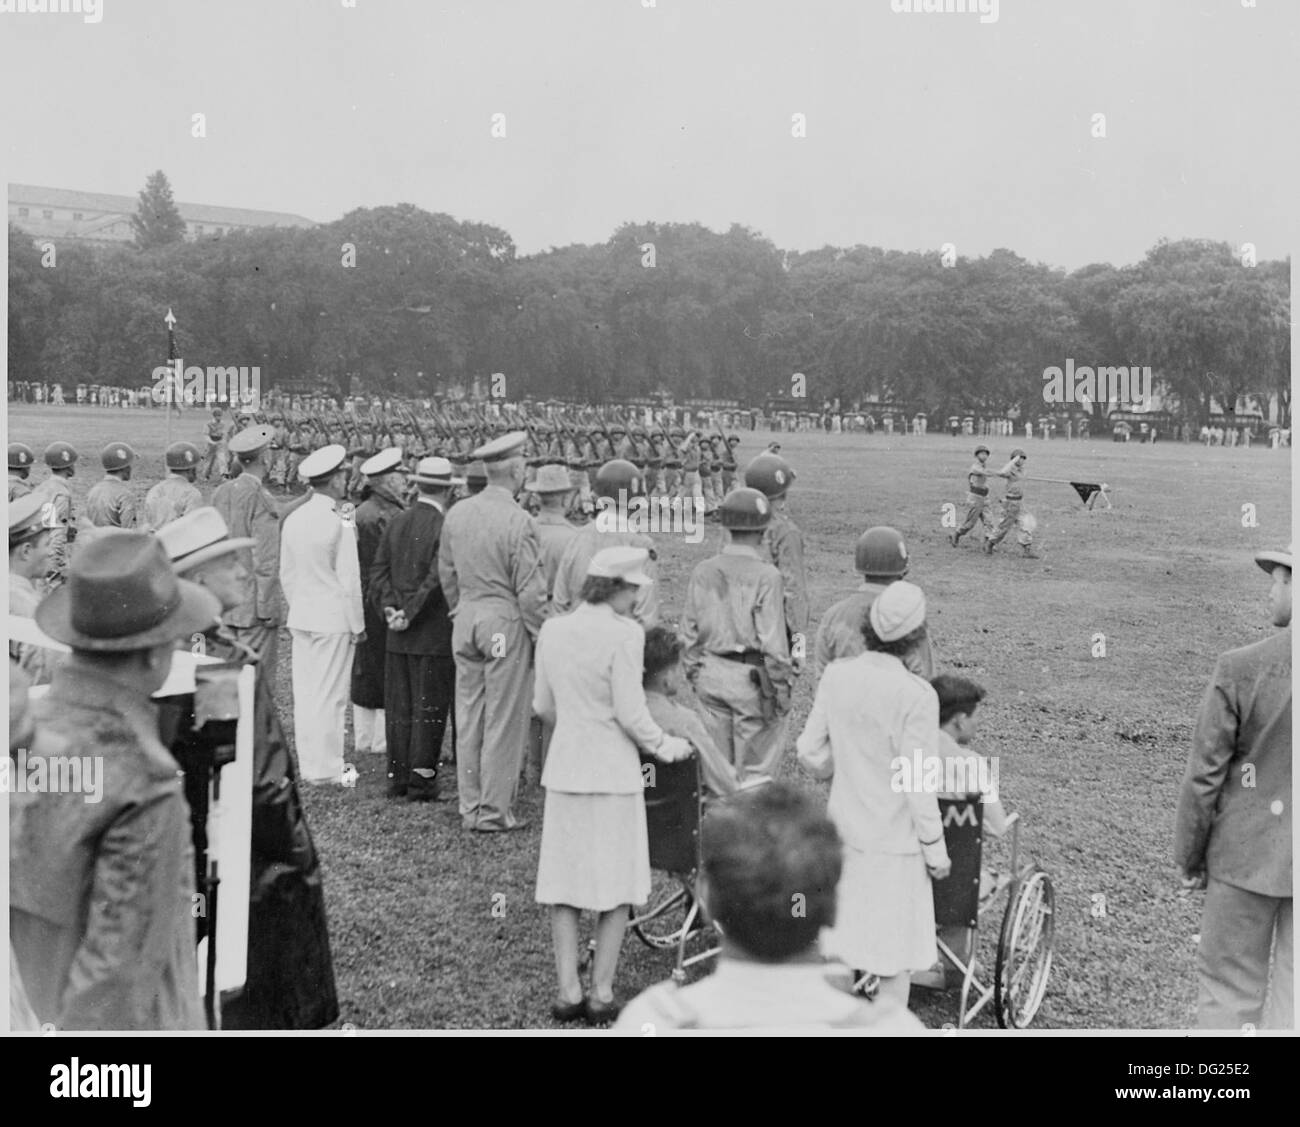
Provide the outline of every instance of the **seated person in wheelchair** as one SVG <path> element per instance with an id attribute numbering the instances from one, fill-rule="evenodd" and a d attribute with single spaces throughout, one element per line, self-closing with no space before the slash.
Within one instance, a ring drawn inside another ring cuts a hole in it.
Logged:
<path id="1" fill-rule="evenodd" d="M 681 662 L 684 646 L 676 632 L 663 626 L 655 626 L 646 631 L 643 665 L 643 687 L 650 716 L 666 734 L 686 739 L 693 747 L 699 759 L 705 802 L 711 802 L 736 792 L 741 787 L 736 770 L 718 748 L 697 711 L 678 698 L 685 679 Z"/>
<path id="2" fill-rule="evenodd" d="M 996 764 L 967 748 L 979 726 L 976 710 L 978 704 L 987 694 L 982 687 L 965 678 L 945 673 L 934 677 L 931 682 L 939 701 L 939 720 L 938 755 L 945 764 L 963 762 L 967 791 L 963 793 L 941 793 L 938 797 L 949 801 L 983 796 L 983 823 L 985 831 L 1000 838 L 1007 830 L 1006 814 L 998 797 L 998 773 Z"/>
<path id="3" fill-rule="evenodd" d="M 848 991 L 848 969 L 822 959 L 817 950 L 821 929 L 834 923 L 842 857 L 840 835 L 813 798 L 788 785 L 774 782 L 717 804 L 702 823 L 701 897 L 723 934 L 718 966 L 711 976 L 681 988 L 668 981 L 645 991 L 625 1007 L 614 1029 L 644 1035 L 680 1029 L 726 1029 L 851 1028 L 896 1035 L 923 1031 L 923 1024 L 895 999 L 867 1002 Z"/>

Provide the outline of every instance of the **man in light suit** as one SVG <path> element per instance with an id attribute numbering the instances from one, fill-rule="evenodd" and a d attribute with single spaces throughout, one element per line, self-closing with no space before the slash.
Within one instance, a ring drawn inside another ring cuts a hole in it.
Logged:
<path id="1" fill-rule="evenodd" d="M 303 779 L 309 783 L 342 783 L 345 777 L 344 732 L 355 646 L 365 637 L 359 560 L 352 507 L 343 500 L 347 474 L 346 447 L 331 444 L 309 455 L 302 463 L 299 472 L 311 482 L 312 498 L 293 512 L 284 524 L 279 579 L 289 606 L 287 622 L 292 638 L 292 680 L 296 746 Z"/>
<path id="2" fill-rule="evenodd" d="M 459 807 L 465 829 L 481 832 L 505 832 L 525 827 L 512 809 L 529 729 L 529 708 L 532 695 L 532 644 L 540 628 L 546 601 L 546 582 L 540 560 L 540 545 L 536 523 L 513 499 L 525 479 L 524 432 L 512 432 L 477 448 L 471 456 L 484 465 L 488 486 L 451 507 L 443 524 L 438 559 L 440 581 L 453 619 L 453 647 L 456 664 L 456 722 Z"/>
<path id="3" fill-rule="evenodd" d="M 1294 1028 L 1291 722 L 1291 596 L 1292 550 L 1260 552 L 1255 561 L 1272 577 L 1271 606 L 1273 625 L 1283 628 L 1268 639 L 1221 654 L 1201 707 L 1177 810 L 1175 854 L 1186 887 L 1206 889 L 1197 962 L 1199 980 L 1198 1023 L 1201 1028 L 1238 1030 L 1247 1025 L 1287 1029 Z"/>

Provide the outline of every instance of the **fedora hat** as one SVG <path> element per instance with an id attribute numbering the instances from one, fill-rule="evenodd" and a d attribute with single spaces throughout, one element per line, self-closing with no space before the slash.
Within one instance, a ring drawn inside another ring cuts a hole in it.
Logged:
<path id="1" fill-rule="evenodd" d="M 183 575 L 200 565 L 218 557 L 256 545 L 254 538 L 230 538 L 228 527 L 216 508 L 204 505 L 158 528 L 156 534 L 167 553 L 176 572 Z"/>
<path id="2" fill-rule="evenodd" d="M 203 587 L 178 578 L 161 542 L 150 534 L 126 531 L 111 531 L 103 534 L 73 556 L 64 585 L 53 591 L 37 608 L 34 618 L 41 631 L 76 650 L 96 652 L 121 652 L 144 649 L 174 641 L 188 634 L 206 631 L 218 622 L 221 612 L 220 601 Z"/>
<path id="3" fill-rule="evenodd" d="M 429 456 L 420 460 L 411 479 L 414 483 L 449 486 L 464 484 L 466 479 L 454 475 L 452 464 L 446 457 Z"/>
<path id="4" fill-rule="evenodd" d="M 539 466 L 536 478 L 524 486 L 525 490 L 536 493 L 555 493 L 571 491 L 574 487 L 570 481 L 567 469 L 562 465 L 551 463 Z"/>

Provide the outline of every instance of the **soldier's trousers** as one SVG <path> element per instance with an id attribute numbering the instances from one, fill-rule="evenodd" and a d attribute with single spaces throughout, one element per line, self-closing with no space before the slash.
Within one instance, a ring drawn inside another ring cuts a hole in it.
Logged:
<path id="1" fill-rule="evenodd" d="M 1211 878 L 1207 884 L 1197 958 L 1199 989 L 1197 1022 L 1200 1028 L 1239 1031 L 1247 1024 L 1266 1029 L 1294 1029 L 1294 943 L 1293 899 L 1264 896 Z M 1274 958 L 1270 982 L 1270 950 Z"/>
<path id="2" fill-rule="evenodd" d="M 985 536 L 989 534 L 992 524 L 987 511 L 987 496 L 972 493 L 968 493 L 967 502 L 968 506 L 963 524 L 956 530 L 957 539 L 972 531 L 977 522 L 981 525 Z"/>
<path id="3" fill-rule="evenodd" d="M 405 654 L 388 652 L 386 656 L 385 677 L 385 716 L 387 738 L 389 787 L 395 790 L 428 782 L 428 778 L 413 780 L 410 775 L 417 769 L 437 772 L 455 688 L 456 673 L 454 658 L 424 654 Z"/>
<path id="4" fill-rule="evenodd" d="M 307 782 L 338 782 L 344 769 L 344 730 L 350 691 L 351 673 L 355 647 L 350 634 L 316 632 L 292 629 L 292 678 L 295 744 L 302 778 Z"/>
<path id="5" fill-rule="evenodd" d="M 707 508 L 703 491 L 701 476 L 697 471 L 686 470 L 682 472 L 678 495 L 684 500 L 697 498 Z"/>
<path id="6" fill-rule="evenodd" d="M 533 683 L 531 641 L 517 611 L 501 604 L 460 602 L 452 629 L 456 671 L 456 705 L 457 767 L 460 812 L 465 828 L 496 831 L 512 827 L 516 821 L 512 808 L 529 733 Z"/>
<path id="7" fill-rule="evenodd" d="M 593 513 L 594 507 L 589 476 L 587 470 L 577 470 L 569 469 L 569 481 L 575 492 L 575 501 L 569 511 L 587 514 Z"/>
<path id="8" fill-rule="evenodd" d="M 1000 513 L 998 521 L 991 534 L 986 534 L 987 541 L 990 546 L 995 546 L 1002 541 L 1013 527 L 1017 527 L 1021 511 L 1021 499 L 1010 500 L 1004 497 L 1000 502 Z M 1017 542 L 1023 547 L 1029 547 L 1032 543 L 1032 535 L 1023 528 L 1018 528 Z"/>
<path id="9" fill-rule="evenodd" d="M 704 658 L 695 685 L 697 696 L 705 710 L 708 727 L 719 750 L 735 769 L 741 782 L 760 775 L 776 776 L 784 753 L 787 717 L 779 717 L 767 712 L 759 687 L 750 678 L 751 666 L 708 655 Z"/>

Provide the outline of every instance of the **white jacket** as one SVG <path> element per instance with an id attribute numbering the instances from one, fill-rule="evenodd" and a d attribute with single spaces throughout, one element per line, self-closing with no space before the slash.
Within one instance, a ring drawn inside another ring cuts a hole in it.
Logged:
<path id="1" fill-rule="evenodd" d="M 281 534 L 280 581 L 289 608 L 286 626 L 290 628 L 319 633 L 360 634 L 365 630 L 359 560 L 354 521 L 340 516 L 334 499 L 322 494 L 315 494 L 286 517 Z"/>

